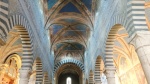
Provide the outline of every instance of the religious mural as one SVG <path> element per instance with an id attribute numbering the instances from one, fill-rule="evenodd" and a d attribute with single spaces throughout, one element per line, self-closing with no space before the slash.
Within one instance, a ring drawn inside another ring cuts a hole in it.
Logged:
<path id="1" fill-rule="evenodd" d="M 117 35 L 116 39 L 120 46 L 114 46 L 114 53 L 117 54 L 117 58 L 114 58 L 114 62 L 117 70 L 116 71 L 116 75 L 119 77 L 117 78 L 116 79 L 116 84 L 147 84 L 147 83 L 143 70 L 141 66 L 141 64 L 135 51 L 135 50 L 134 46 L 127 43 L 123 36 L 124 35 Z"/>

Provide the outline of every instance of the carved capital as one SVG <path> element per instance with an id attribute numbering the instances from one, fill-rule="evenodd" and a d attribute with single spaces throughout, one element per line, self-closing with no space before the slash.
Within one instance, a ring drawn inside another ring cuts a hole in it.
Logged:
<path id="1" fill-rule="evenodd" d="M 136 49 L 138 49 L 144 46 L 150 46 L 150 31 L 140 31 L 136 32 L 136 33 L 133 37 L 129 38 L 131 39 L 130 43 L 133 44 Z"/>
<path id="2" fill-rule="evenodd" d="M 110 71 L 112 70 L 107 70 L 106 69 L 105 74 L 107 78 L 109 77 L 113 77 L 111 78 L 115 77 L 115 71 L 114 70 Z"/>

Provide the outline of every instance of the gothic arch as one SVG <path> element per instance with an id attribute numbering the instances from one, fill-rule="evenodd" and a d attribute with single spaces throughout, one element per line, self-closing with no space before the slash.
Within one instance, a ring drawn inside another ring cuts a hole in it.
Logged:
<path id="1" fill-rule="evenodd" d="M 10 17 L 9 20 L 10 27 L 11 29 L 13 28 L 17 30 L 17 32 L 21 33 L 20 34 L 20 36 L 22 43 L 23 50 L 22 63 L 22 69 L 27 69 L 31 70 L 33 62 L 33 48 L 31 38 L 32 40 L 32 36 L 30 27 L 27 21 L 23 16 L 19 15 L 14 15 Z"/>
<path id="2" fill-rule="evenodd" d="M 44 78 L 43 83 L 44 84 L 52 84 L 52 83 L 49 78 L 48 76 L 48 72 L 44 72 L 43 80 Z"/>
<path id="3" fill-rule="evenodd" d="M 95 82 L 97 84 L 101 83 L 101 73 L 105 72 L 104 71 L 104 64 L 103 60 L 101 56 L 98 56 L 95 63 L 95 70 L 94 74 Z"/>
<path id="4" fill-rule="evenodd" d="M 84 73 L 84 67 L 83 63 L 82 63 L 79 61 L 75 59 L 69 58 L 71 59 L 64 59 L 59 62 L 55 64 L 54 70 L 54 74 L 60 66 L 64 64 L 71 63 L 72 63 L 78 66 L 79 68 L 80 66 L 80 68 Z"/>
<path id="5" fill-rule="evenodd" d="M 90 70 L 89 79 L 89 84 L 94 84 L 94 75 L 92 70 Z"/>
<path id="6" fill-rule="evenodd" d="M 1 16 L 0 20 L 1 18 L 0 22 L 1 26 L 0 24 L 0 45 L 5 45 L 6 37 L 10 29 L 9 28 L 8 14 L 9 13 L 8 8 L 9 4 L 8 6 L 8 0 L 1 0 L 0 3 L 1 3 L 0 6 L 1 11 L 0 18 Z"/>
<path id="7" fill-rule="evenodd" d="M 19 15 L 14 15 L 10 16 L 8 15 L 9 13 L 9 8 L 8 10 L 9 4 L 9 0 L 2 0 L 4 1 L 0 1 L 1 4 L 0 5 L 1 11 L 2 9 L 1 13 L 3 14 L 0 14 L 1 18 L 0 23 L 1 24 L 0 29 L 1 33 L 0 31 L 0 42 L 4 44 L 1 45 L 4 45 L 6 41 L 9 31 L 13 28 L 15 28 L 20 34 L 20 35 L 22 42 L 23 49 L 22 64 L 22 69 L 31 69 L 32 63 L 33 63 L 32 50 L 33 49 L 31 38 L 32 40 L 32 35 L 30 26 L 28 22 L 24 17 L 25 16 Z"/>
<path id="8" fill-rule="evenodd" d="M 88 84 L 88 79 L 86 79 L 86 84 Z"/>
<path id="9" fill-rule="evenodd" d="M 34 83 L 38 84 L 42 84 L 43 82 L 43 74 L 42 67 L 42 63 L 39 57 L 38 58 L 37 57 L 35 61 L 36 65 L 36 82 Z"/>
<path id="10" fill-rule="evenodd" d="M 105 55 L 106 53 L 105 61 L 105 65 L 106 67 L 110 66 L 114 66 L 113 63 L 112 56 L 113 42 L 115 35 L 119 29 L 119 24 L 121 24 L 120 27 L 123 27 L 121 26 L 125 27 L 125 28 L 129 35 L 129 37 L 134 34 L 135 34 L 136 31 L 143 30 L 148 30 L 147 25 L 145 19 L 145 11 L 143 10 L 139 10 L 137 9 L 142 8 L 144 9 L 144 5 L 145 1 L 128 1 L 127 8 L 128 9 L 127 13 L 127 17 L 123 16 L 125 14 L 115 16 L 111 21 L 110 25 L 109 23 L 109 28 L 107 29 L 111 28 L 110 31 L 108 29 L 109 34 L 108 32 L 108 37 L 106 39 L 106 44 Z M 143 13 L 141 14 L 135 14 L 137 11 L 135 10 L 138 10 L 138 12 Z M 136 3 L 136 7 L 132 7 L 135 6 L 134 3 L 135 5 Z M 113 25 L 113 29 L 112 27 Z M 117 26 L 118 24 L 118 27 Z M 114 28 L 115 27 L 117 28 Z"/>
<path id="11" fill-rule="evenodd" d="M 118 24 L 117 24 L 113 26 L 109 33 L 107 38 L 106 43 L 105 56 L 106 54 L 105 59 L 105 65 L 106 69 L 109 68 L 115 69 L 113 62 L 113 48 L 116 35 L 118 31 L 118 30 L 122 28 L 122 25 Z"/>
<path id="12" fill-rule="evenodd" d="M 146 17 L 145 13 L 145 9 L 144 4 L 145 4 L 145 0 L 139 0 L 141 1 L 137 0 L 128 0 L 128 5 L 127 3 L 128 6 L 127 11 L 128 9 L 127 14 L 127 19 L 128 17 L 127 21 L 128 19 L 127 24 L 129 26 L 124 26 L 128 29 L 125 29 L 128 31 L 129 35 L 131 35 L 135 33 L 136 31 L 140 31 L 144 30 L 145 31 L 146 30 L 147 32 L 148 28 L 146 22 L 146 20 L 145 15 Z M 140 13 L 137 13 L 138 12 Z"/>
<path id="13" fill-rule="evenodd" d="M 114 25 L 111 29 L 109 33 L 106 41 L 105 56 L 105 64 L 106 76 L 109 84 L 110 83 L 112 82 L 109 80 L 114 80 L 112 83 L 113 84 L 115 84 L 115 74 L 116 69 L 114 65 L 114 59 L 113 61 L 114 54 L 113 50 L 115 42 L 116 37 L 118 32 L 120 29 L 124 29 L 124 28 L 121 24 L 118 24 Z M 123 32 L 123 36 L 124 34 L 127 35 L 125 33 L 127 32 Z M 113 76 L 114 78 L 112 78 Z M 112 75 L 109 75 L 110 74 Z"/>
<path id="14" fill-rule="evenodd" d="M 12 30 L 12 31 L 9 32 L 9 37 L 7 41 L 7 44 L 6 44 L 2 46 L 1 45 L 0 52 L 0 60 L 1 58 L 0 63 L 3 63 L 8 56 L 12 54 L 17 53 L 21 56 L 22 56 L 22 55 L 18 53 L 22 53 L 22 43 L 19 41 L 21 41 L 20 36 L 18 32 Z M 17 44 L 15 43 L 18 42 Z"/>

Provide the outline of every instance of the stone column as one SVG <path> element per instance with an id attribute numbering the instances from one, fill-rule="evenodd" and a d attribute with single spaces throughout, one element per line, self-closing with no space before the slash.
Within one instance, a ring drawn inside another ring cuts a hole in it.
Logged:
<path id="1" fill-rule="evenodd" d="M 31 75 L 30 76 L 29 83 L 27 84 L 35 84 L 36 80 L 36 71 L 33 71 Z"/>
<path id="2" fill-rule="evenodd" d="M 135 36 L 131 38 L 131 42 L 134 46 L 140 61 L 144 72 L 147 80 L 148 84 L 150 84 L 150 31 L 140 31 L 136 32 Z"/>
<path id="3" fill-rule="evenodd" d="M 107 68 L 105 72 L 105 73 L 107 80 L 107 84 L 116 84 L 115 81 L 115 71 L 116 69 L 114 67 L 109 69 Z"/>
<path id="4" fill-rule="evenodd" d="M 30 77 L 29 82 L 28 84 L 35 84 L 36 80 L 36 78 L 31 78 Z"/>
<path id="5" fill-rule="evenodd" d="M 30 70 L 19 70 L 20 74 L 20 77 L 19 84 L 28 84 L 29 80 L 29 74 Z"/>

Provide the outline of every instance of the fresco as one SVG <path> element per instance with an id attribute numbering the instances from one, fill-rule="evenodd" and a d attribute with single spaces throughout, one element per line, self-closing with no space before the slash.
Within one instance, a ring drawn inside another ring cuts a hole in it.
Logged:
<path id="1" fill-rule="evenodd" d="M 127 43 L 125 39 L 124 41 L 124 38 L 118 35 L 120 37 L 117 37 L 117 40 L 120 46 L 116 45 L 118 46 L 114 46 L 114 53 L 119 55 L 117 57 L 115 56 L 114 60 L 116 67 L 117 70 L 115 71 L 117 71 L 116 76 L 118 76 L 118 78 L 116 78 L 116 84 L 147 84 L 147 83 L 142 67 L 140 61 L 139 61 L 137 53 L 136 54 L 134 46 Z"/>

